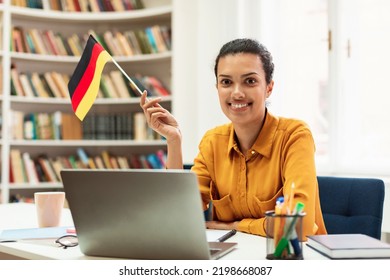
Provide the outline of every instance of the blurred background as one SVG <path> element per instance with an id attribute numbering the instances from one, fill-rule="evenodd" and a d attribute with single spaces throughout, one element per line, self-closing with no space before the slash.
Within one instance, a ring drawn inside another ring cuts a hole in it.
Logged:
<path id="1" fill-rule="evenodd" d="M 257 39 L 267 47 L 273 55 L 275 64 L 274 91 L 270 99 L 269 110 L 277 115 L 303 119 L 309 124 L 314 135 L 317 149 L 316 158 L 318 173 L 325 174 L 388 177 L 390 173 L 390 90 L 389 82 L 390 48 L 390 1 L 380 0 L 218 0 L 179 1 L 174 1 L 173 36 L 175 52 L 173 71 L 174 111 L 183 128 L 185 161 L 190 163 L 198 152 L 195 148 L 206 130 L 228 121 L 219 108 L 213 70 L 215 57 L 224 42 L 239 37 L 248 37 Z"/>

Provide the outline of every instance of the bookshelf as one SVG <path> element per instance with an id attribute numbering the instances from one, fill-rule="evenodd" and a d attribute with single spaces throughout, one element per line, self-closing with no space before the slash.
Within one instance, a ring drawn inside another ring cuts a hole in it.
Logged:
<path id="1" fill-rule="evenodd" d="M 143 0 L 144 8 L 125 11 L 107 12 L 78 12 L 31 8 L 12 6 L 10 0 L 0 4 L 0 51 L 1 73 L 0 79 L 1 129 L 0 147 L 1 151 L 1 203 L 5 203 L 17 195 L 29 197 L 36 191 L 62 189 L 61 181 L 44 180 L 37 182 L 28 180 L 16 184 L 12 167 L 11 152 L 19 151 L 21 156 L 28 154 L 33 161 L 44 155 L 53 160 L 60 157 L 75 157 L 80 162 L 78 151 L 79 147 L 92 159 L 105 153 L 117 159 L 125 157 L 130 167 L 133 156 L 142 157 L 167 151 L 165 141 L 147 131 L 144 138 L 136 139 L 135 132 L 137 126 L 135 114 L 140 113 L 139 98 L 130 95 L 124 97 L 104 98 L 103 89 L 100 97 L 98 97 L 88 115 L 97 119 L 104 119 L 106 132 L 112 129 L 109 120 L 115 119 L 115 123 L 119 123 L 120 116 L 127 115 L 131 124 L 116 130 L 114 137 L 109 136 L 98 137 L 95 132 L 93 137 L 84 137 L 87 133 L 87 125 L 84 121 L 80 126 L 82 137 L 71 139 L 63 139 L 61 133 L 65 130 L 61 124 L 57 128 L 61 136 L 48 139 L 40 138 L 26 139 L 27 115 L 46 114 L 54 124 L 55 114 L 73 115 L 70 99 L 65 97 L 26 96 L 24 89 L 22 95 L 16 94 L 13 90 L 14 83 L 9 82 L 13 79 L 11 67 L 15 67 L 20 78 L 21 74 L 31 75 L 35 72 L 43 76 L 48 73 L 57 72 L 65 77 L 71 75 L 80 57 L 77 55 L 16 51 L 13 33 L 14 26 L 25 31 L 31 30 L 60 32 L 63 37 L 68 38 L 75 34 L 87 34 L 92 30 L 103 37 L 104 32 L 109 31 L 124 34 L 130 30 L 145 30 L 149 27 L 156 26 L 171 27 L 172 11 L 172 0 Z M 137 77 L 145 84 L 148 77 L 156 78 L 170 93 L 171 83 L 172 51 L 168 48 L 163 51 L 126 55 L 112 52 L 113 57 L 130 76 Z M 163 97 L 163 106 L 171 110 L 172 99 L 170 94 Z M 117 70 L 113 63 L 108 63 L 103 72 L 108 75 Z M 16 112 L 22 116 L 22 122 L 18 120 Z M 127 135 L 132 128 L 133 135 Z M 94 121 L 96 131 L 98 130 L 96 122 Z M 122 136 L 124 130 L 127 136 Z M 154 167 L 149 163 L 149 169 Z M 148 168 L 144 164 L 141 168 Z M 19 132 L 19 137 L 15 136 Z"/>

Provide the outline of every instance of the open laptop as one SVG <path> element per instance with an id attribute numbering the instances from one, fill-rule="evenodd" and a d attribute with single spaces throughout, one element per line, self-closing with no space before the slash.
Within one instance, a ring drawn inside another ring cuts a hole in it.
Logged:
<path id="1" fill-rule="evenodd" d="M 235 247 L 237 243 L 227 242 L 207 242 L 204 218 L 197 178 L 196 174 L 188 170 L 159 170 L 138 169 L 116 170 L 80 170 L 63 169 L 61 173 L 64 188 L 78 237 L 80 249 L 85 255 L 135 259 L 217 259 L 229 252 Z"/>

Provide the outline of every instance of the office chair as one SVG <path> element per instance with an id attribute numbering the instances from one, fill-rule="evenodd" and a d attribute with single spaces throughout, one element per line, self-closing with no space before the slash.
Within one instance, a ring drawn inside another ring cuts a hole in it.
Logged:
<path id="1" fill-rule="evenodd" d="M 379 179 L 369 178 L 346 178 L 340 177 L 318 176 L 319 194 L 325 225 L 329 234 L 339 234 L 358 233 L 365 234 L 380 240 L 381 238 L 381 232 L 385 186 L 383 181 Z"/>

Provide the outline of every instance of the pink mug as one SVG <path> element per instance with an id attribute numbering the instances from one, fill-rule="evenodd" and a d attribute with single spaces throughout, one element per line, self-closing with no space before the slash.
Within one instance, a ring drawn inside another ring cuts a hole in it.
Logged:
<path id="1" fill-rule="evenodd" d="M 62 209 L 64 208 L 65 196 L 65 192 L 37 192 L 33 194 L 37 212 L 37 219 L 39 227 L 55 227 L 59 226 L 61 221 Z"/>

